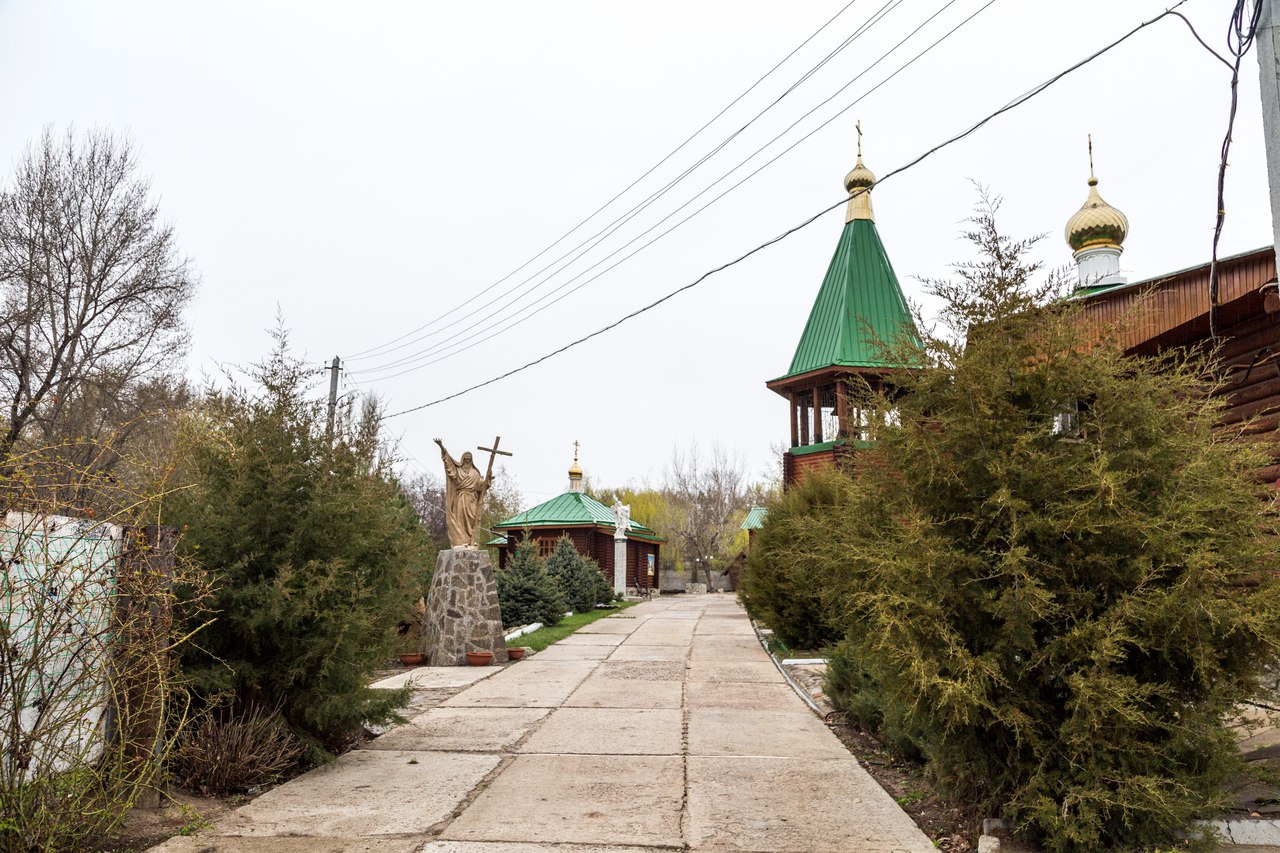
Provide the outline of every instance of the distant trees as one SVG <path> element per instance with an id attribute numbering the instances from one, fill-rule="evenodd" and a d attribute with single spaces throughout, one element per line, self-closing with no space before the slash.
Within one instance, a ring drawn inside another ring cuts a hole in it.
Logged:
<path id="1" fill-rule="evenodd" d="M 745 466 L 741 459 L 733 457 L 720 445 L 714 445 L 709 454 L 704 456 L 695 441 L 685 450 L 674 448 L 664 476 L 663 490 L 673 505 L 667 533 L 675 546 L 681 549 L 694 582 L 708 582 L 712 562 L 728 556 L 728 550 L 739 533 L 739 526 L 749 505 L 749 489 Z"/>
<path id="2" fill-rule="evenodd" d="M 163 407 L 182 393 L 173 380 L 186 346 L 182 314 L 197 285 L 188 261 L 178 250 L 172 227 L 162 221 L 146 180 L 139 176 L 136 155 L 130 143 L 106 131 L 55 133 L 48 128 L 27 149 L 9 183 L 0 190 L 0 366 L 0 465 L 7 463 L 18 443 L 28 438 L 38 444 L 97 440 L 158 405 Z M 112 458 L 94 454 L 100 464 L 110 464 Z"/>
<path id="3" fill-rule="evenodd" d="M 771 491 L 770 484 L 753 481 L 748 477 L 744 463 L 718 444 L 707 453 L 693 441 L 687 448 L 674 447 L 659 484 L 595 491 L 595 496 L 608 505 L 615 496 L 632 507 L 632 518 L 649 526 L 668 539 L 663 555 L 665 567 L 687 570 L 693 582 L 710 582 L 710 572 L 724 567 L 745 544 L 745 535 L 740 526 L 749 508 L 762 503 Z"/>

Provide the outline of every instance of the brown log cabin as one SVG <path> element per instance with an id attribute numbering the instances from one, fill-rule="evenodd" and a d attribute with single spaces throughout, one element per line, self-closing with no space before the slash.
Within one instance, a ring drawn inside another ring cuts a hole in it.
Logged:
<path id="1" fill-rule="evenodd" d="M 1217 264 L 1218 286 L 1218 370 L 1223 383 L 1217 393 L 1227 397 L 1221 423 L 1226 426 L 1254 419 L 1247 429 L 1246 439 L 1275 444 L 1274 458 L 1280 462 L 1280 325 L 1280 297 L 1277 293 L 1276 254 L 1271 246 L 1220 259 Z M 1179 348 L 1204 345 L 1210 340 L 1210 264 L 1204 264 L 1147 280 L 1083 292 L 1074 297 L 1083 304 L 1083 320 L 1097 335 L 1114 328 L 1128 354 L 1153 355 Z M 1272 464 L 1258 471 L 1258 480 L 1280 488 L 1280 464 Z"/>

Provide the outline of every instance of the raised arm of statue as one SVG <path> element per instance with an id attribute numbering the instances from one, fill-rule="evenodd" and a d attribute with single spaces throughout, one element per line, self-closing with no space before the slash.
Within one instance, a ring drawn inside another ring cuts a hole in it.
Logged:
<path id="1" fill-rule="evenodd" d="M 458 466 L 458 462 L 452 458 L 439 438 L 435 438 L 434 441 L 440 448 L 443 462 L 445 467 L 446 477 L 450 477 L 454 475 Z"/>

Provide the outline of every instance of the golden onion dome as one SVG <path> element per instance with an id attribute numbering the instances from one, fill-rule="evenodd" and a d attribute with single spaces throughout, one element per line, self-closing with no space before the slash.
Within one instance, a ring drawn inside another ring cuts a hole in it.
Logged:
<path id="1" fill-rule="evenodd" d="M 859 153 L 855 167 L 845 176 L 844 183 L 846 191 L 851 193 L 860 188 L 870 188 L 874 186 L 877 177 L 865 166 Z"/>
<path id="2" fill-rule="evenodd" d="M 861 144 L 862 133 L 859 121 L 856 126 L 858 136 L 856 165 L 847 175 L 844 182 L 846 190 L 851 195 L 846 212 L 846 224 L 858 219 L 875 221 L 871 201 L 870 192 L 876 181 L 876 177 L 864 164 L 862 159 Z"/>
<path id="3" fill-rule="evenodd" d="M 1092 141 L 1089 137 L 1090 178 L 1088 182 L 1090 192 L 1082 208 L 1068 220 L 1065 231 L 1066 240 L 1073 250 L 1077 252 L 1089 248 L 1104 247 L 1121 248 L 1129 230 L 1129 224 L 1125 215 L 1102 199 L 1097 189 L 1098 181 L 1093 171 Z"/>
<path id="4" fill-rule="evenodd" d="M 575 442 L 575 450 L 573 462 L 568 472 L 570 477 L 576 477 L 581 478 L 583 475 L 583 471 L 578 460 L 578 442 Z"/>

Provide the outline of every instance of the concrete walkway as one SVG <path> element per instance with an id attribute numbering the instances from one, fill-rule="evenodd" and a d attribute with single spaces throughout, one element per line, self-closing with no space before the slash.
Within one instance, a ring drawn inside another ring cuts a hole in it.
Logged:
<path id="1" fill-rule="evenodd" d="M 624 853 L 659 850 L 923 853 L 935 847 L 785 683 L 755 638 L 745 613 L 729 595 L 658 599 L 600 620 L 533 657 L 503 669 L 417 669 L 395 680 L 411 679 L 425 691 L 472 679 L 471 685 L 368 745 L 259 797 L 196 838 L 175 838 L 154 850 L 328 853 L 335 851 L 455 853 L 530 853 L 543 850 Z"/>

